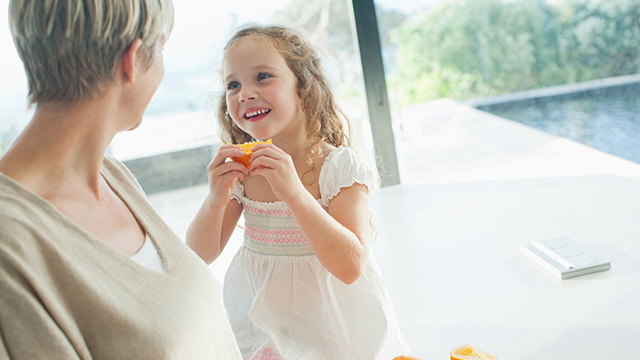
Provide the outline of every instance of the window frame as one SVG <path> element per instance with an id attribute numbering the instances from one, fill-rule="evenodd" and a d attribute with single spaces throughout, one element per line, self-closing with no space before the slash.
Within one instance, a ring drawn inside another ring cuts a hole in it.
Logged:
<path id="1" fill-rule="evenodd" d="M 362 67 L 370 123 L 376 158 L 376 165 L 381 178 L 381 187 L 401 184 L 393 129 L 381 48 L 380 35 L 376 16 L 374 0 L 352 0 L 350 3 L 351 17 Z"/>

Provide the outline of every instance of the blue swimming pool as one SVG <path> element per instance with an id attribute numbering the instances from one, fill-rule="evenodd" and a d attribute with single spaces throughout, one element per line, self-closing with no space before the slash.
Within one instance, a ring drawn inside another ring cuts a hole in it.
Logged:
<path id="1" fill-rule="evenodd" d="M 634 84 L 558 96 L 524 100 L 478 107 L 478 109 L 530 126 L 548 133 L 575 141 L 602 151 L 640 164 L 640 84 Z"/>

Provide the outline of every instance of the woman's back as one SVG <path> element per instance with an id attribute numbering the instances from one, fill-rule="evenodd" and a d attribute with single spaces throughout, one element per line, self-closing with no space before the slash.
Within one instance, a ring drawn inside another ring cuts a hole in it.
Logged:
<path id="1" fill-rule="evenodd" d="M 123 359 L 211 359 L 214 355 L 221 359 L 237 358 L 237 349 L 224 312 L 218 287 L 205 264 L 182 243 L 151 207 L 130 173 L 117 161 L 106 157 L 101 173 L 131 210 L 156 246 L 164 264 L 165 272 L 157 272 L 142 267 L 73 222 L 53 206 L 12 179 L 0 174 L 0 294 L 0 359 L 4 351 L 12 359 L 45 358 L 49 359 L 98 358 Z"/>

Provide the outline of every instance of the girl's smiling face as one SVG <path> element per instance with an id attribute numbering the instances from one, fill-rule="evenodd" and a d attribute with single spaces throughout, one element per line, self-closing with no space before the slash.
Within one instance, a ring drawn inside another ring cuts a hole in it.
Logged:
<path id="1" fill-rule="evenodd" d="M 226 89 L 226 102 L 229 114 L 237 126 L 257 139 L 274 138 L 275 143 L 279 137 L 304 134 L 304 117 L 301 105 L 301 100 L 297 93 L 297 79 L 280 53 L 266 41 L 261 41 L 252 36 L 238 41 L 227 53 L 223 62 L 224 85 Z"/>

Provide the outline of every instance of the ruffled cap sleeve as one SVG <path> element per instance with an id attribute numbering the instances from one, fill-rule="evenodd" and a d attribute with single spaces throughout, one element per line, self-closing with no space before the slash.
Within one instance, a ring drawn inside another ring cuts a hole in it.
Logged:
<path id="1" fill-rule="evenodd" d="M 239 181 L 237 179 L 235 185 L 231 193 L 230 199 L 235 199 L 239 204 L 243 204 L 244 193 L 244 189 L 243 184 Z"/>
<path id="2" fill-rule="evenodd" d="M 376 171 L 358 154 L 350 148 L 341 146 L 335 149 L 326 158 L 320 173 L 319 180 L 319 184 L 321 195 L 321 204 L 328 208 L 329 201 L 339 193 L 342 188 L 349 187 L 356 183 L 365 185 L 368 189 L 369 199 L 377 191 L 378 177 Z"/>

